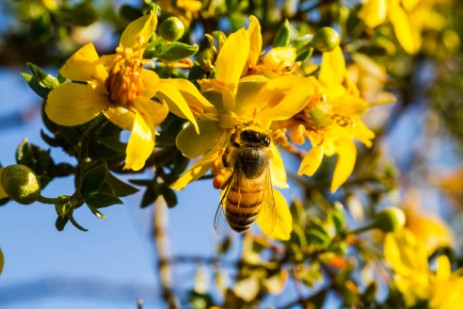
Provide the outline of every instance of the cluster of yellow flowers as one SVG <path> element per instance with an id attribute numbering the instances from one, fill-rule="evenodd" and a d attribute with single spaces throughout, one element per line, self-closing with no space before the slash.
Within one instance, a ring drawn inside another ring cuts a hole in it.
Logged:
<path id="1" fill-rule="evenodd" d="M 200 157 L 171 187 L 180 190 L 212 169 L 216 176 L 216 186 L 221 187 L 224 182 L 219 176 L 223 174 L 222 157 L 233 133 L 239 128 L 250 126 L 269 134 L 274 142 L 270 146 L 272 155 L 270 167 L 273 186 L 280 188 L 287 187 L 285 169 L 277 145 L 301 144 L 308 140 L 313 146 L 303 158 L 298 174 L 312 175 L 318 170 L 324 156 L 338 155 L 331 187 L 332 192 L 336 191 L 347 179 L 352 172 L 356 157 L 356 139 L 369 147 L 375 134 L 366 127 L 361 118 L 369 105 L 350 78 L 340 46 L 323 54 L 318 77 L 304 75 L 296 60 L 296 50 L 291 47 L 274 48 L 264 53 L 259 21 L 252 15 L 248 29 L 242 28 L 229 36 L 221 47 L 214 62 L 215 77 L 199 80 L 199 90 L 188 80 L 179 78 L 161 79 L 154 71 L 144 67 L 154 65 L 153 61 L 143 59 L 143 52 L 150 37 L 156 29 L 157 19 L 153 12 L 131 23 L 122 34 L 119 46 L 113 55 L 98 56 L 92 43 L 88 43 L 73 55 L 59 72 L 71 81 L 60 85 L 49 94 L 45 110 L 51 120 L 61 125 L 72 126 L 86 123 L 101 113 L 117 126 L 131 131 L 126 153 L 125 169 L 141 170 L 155 145 L 156 128 L 166 117 L 169 111 L 190 122 L 177 136 L 177 146 L 184 155 L 192 160 Z M 274 190 L 277 221 L 276 228 L 269 228 L 263 220 L 257 220 L 262 230 L 274 238 L 288 239 L 293 226 L 286 201 L 278 191 Z M 288 131 L 290 139 L 285 138 Z"/>

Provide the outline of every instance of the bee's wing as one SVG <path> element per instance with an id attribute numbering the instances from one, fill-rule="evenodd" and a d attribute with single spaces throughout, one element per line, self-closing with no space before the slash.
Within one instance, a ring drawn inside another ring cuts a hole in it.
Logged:
<path id="1" fill-rule="evenodd" d="M 262 208 L 259 215 L 258 220 L 266 223 L 270 228 L 270 235 L 272 234 L 275 227 L 276 221 L 276 216 L 275 201 L 273 192 L 273 188 L 271 178 L 270 167 L 267 167 L 266 172 L 265 170 L 266 175 L 264 191 L 263 190 Z"/>
<path id="2" fill-rule="evenodd" d="M 228 224 L 226 220 L 225 213 L 224 213 L 226 205 L 227 198 L 230 188 L 236 183 L 239 185 L 241 175 L 239 169 L 234 169 L 232 174 L 226 183 L 222 191 L 222 195 L 214 217 L 214 229 L 217 231 L 224 231 L 229 230 Z"/>

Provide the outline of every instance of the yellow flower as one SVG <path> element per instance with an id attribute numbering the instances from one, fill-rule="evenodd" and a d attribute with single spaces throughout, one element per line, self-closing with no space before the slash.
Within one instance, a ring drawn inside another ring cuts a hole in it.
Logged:
<path id="1" fill-rule="evenodd" d="M 231 135 L 236 129 L 251 125 L 264 132 L 268 132 L 272 121 L 286 120 L 301 110 L 312 95 L 307 89 L 307 85 L 314 79 L 295 76 L 279 76 L 273 79 L 258 75 L 249 75 L 241 78 L 243 72 L 248 64 L 249 55 L 260 47 L 253 46 L 252 32 L 243 28 L 229 36 L 220 50 L 215 65 L 216 70 L 215 79 L 206 79 L 199 81 L 202 94 L 198 92 L 186 99 L 198 119 L 198 124 L 201 133 L 197 134 L 189 125 L 180 132 L 177 138 L 177 145 L 184 155 L 190 158 L 202 157 L 191 166 L 171 187 L 177 190 L 183 189 L 188 183 L 196 180 L 213 167 L 214 163 L 220 161 L 221 156 L 228 145 Z M 286 202 L 278 191 L 274 191 L 276 205 L 277 223 L 273 233 L 269 235 L 272 230 L 264 220 L 257 219 L 259 227 L 270 237 L 287 240 L 292 229 L 292 222 Z M 278 150 L 272 142 L 271 147 L 272 157 L 270 166 L 272 181 L 276 187 L 286 187 L 286 173 Z M 185 80 L 177 80 L 179 90 L 195 88 L 191 83 Z"/>
<path id="2" fill-rule="evenodd" d="M 290 136 L 293 142 L 300 144 L 307 138 L 311 140 L 312 148 L 302 160 L 298 173 L 312 176 L 318 169 L 324 156 L 338 155 L 338 160 L 334 172 L 331 188 L 331 192 L 336 191 L 347 179 L 352 172 L 355 164 L 356 156 L 355 139 L 370 147 L 374 133 L 366 127 L 361 118 L 369 106 L 367 102 L 361 98 L 355 85 L 350 81 L 346 72 L 346 67 L 341 49 L 337 47 L 331 52 L 323 54 L 319 78 L 319 84 L 315 91 L 317 93 L 301 112 L 296 115 L 288 122 L 282 124 L 290 129 Z"/>
<path id="3" fill-rule="evenodd" d="M 407 306 L 412 306 L 421 301 L 427 301 L 429 308 L 435 308 L 444 309 L 457 308 L 463 301 L 463 284 L 462 269 L 452 273 L 449 261 L 446 256 L 439 256 L 436 261 L 436 273 L 430 271 L 428 265 L 428 258 L 426 250 L 426 246 L 417 239 L 412 232 L 405 228 L 400 231 L 386 235 L 384 246 L 384 250 L 385 258 L 394 271 L 394 283 L 398 289 L 404 296 Z"/>
<path id="4" fill-rule="evenodd" d="M 279 47 L 270 49 L 265 55 L 263 55 L 262 46 L 262 39 L 260 23 L 255 16 L 250 16 L 250 24 L 248 30 L 250 41 L 251 42 L 248 59 L 244 71 L 242 75 L 254 74 L 258 73 L 267 75 L 273 77 L 276 75 L 283 75 L 294 72 L 300 65 L 296 60 L 297 56 L 295 47 Z"/>
<path id="5" fill-rule="evenodd" d="M 177 7 L 189 12 L 194 13 L 198 12 L 202 7 L 202 2 L 197 0 L 177 0 Z"/>
<path id="6" fill-rule="evenodd" d="M 359 18 L 363 20 L 368 27 L 373 28 L 383 24 L 388 20 L 391 22 L 397 39 L 406 52 L 410 54 L 416 53 L 420 48 L 422 44 L 422 31 L 427 28 L 434 28 L 441 29 L 445 23 L 445 18 L 433 10 L 433 6 L 436 0 L 366 0 L 359 12 Z"/>
<path id="7" fill-rule="evenodd" d="M 450 228 L 440 217 L 434 214 L 433 215 L 424 213 L 419 210 L 420 198 L 417 191 L 412 191 L 408 193 L 404 202 L 404 212 L 406 216 L 406 228 L 411 231 L 420 242 L 425 245 L 428 253 L 431 254 L 437 249 L 442 246 L 452 246 L 454 242 L 453 236 Z"/>
<path id="8" fill-rule="evenodd" d="M 128 25 L 122 35 L 116 54 L 99 57 L 92 43 L 86 44 L 71 57 L 60 70 L 60 74 L 72 81 L 64 83 L 50 92 L 45 108 L 45 112 L 50 119 L 58 124 L 66 126 L 74 126 L 83 124 L 93 119 L 102 113 L 112 122 L 121 128 L 132 131 L 126 150 L 126 156 L 125 169 L 141 170 L 153 150 L 155 143 L 156 126 L 164 120 L 170 110 L 165 102 L 158 103 L 150 99 L 159 91 L 167 96 L 179 96 L 179 92 L 174 88 L 165 87 L 161 88 L 161 80 L 155 72 L 144 68 L 147 64 L 154 65 L 150 60 L 144 60 L 142 56 L 149 38 L 153 34 L 157 24 L 157 17 L 151 12 Z M 184 100 L 180 95 L 180 101 L 176 101 L 176 106 L 186 113 L 187 106 Z M 193 122 L 195 118 L 189 117 Z"/>

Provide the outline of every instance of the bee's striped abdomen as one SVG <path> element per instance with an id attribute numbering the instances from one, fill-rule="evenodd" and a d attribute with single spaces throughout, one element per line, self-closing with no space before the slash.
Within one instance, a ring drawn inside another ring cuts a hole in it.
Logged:
<path id="1" fill-rule="evenodd" d="M 226 218 L 231 228 L 238 232 L 242 232 L 248 229 L 256 219 L 262 207 L 263 197 L 263 192 L 265 188 L 265 173 L 254 179 L 241 179 L 240 183 L 234 183 L 230 184 L 229 192 L 227 196 L 225 211 Z"/>

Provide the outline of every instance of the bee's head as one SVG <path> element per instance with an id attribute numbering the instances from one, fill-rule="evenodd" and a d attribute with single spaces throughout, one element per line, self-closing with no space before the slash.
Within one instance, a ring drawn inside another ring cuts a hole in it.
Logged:
<path id="1" fill-rule="evenodd" d="M 270 144 L 271 140 L 268 134 L 267 134 L 250 129 L 246 129 L 240 132 L 240 139 L 241 143 L 248 144 L 246 145 L 253 146 L 268 147 Z"/>

